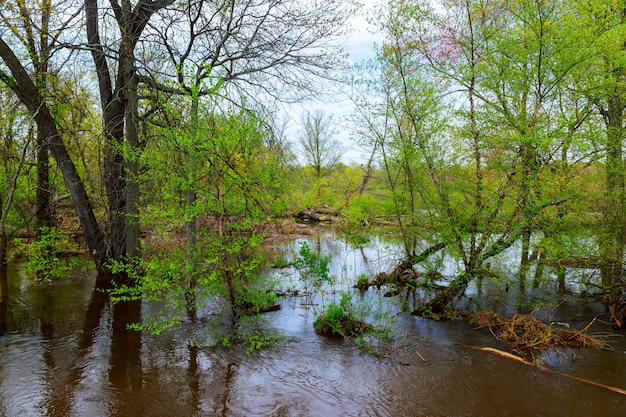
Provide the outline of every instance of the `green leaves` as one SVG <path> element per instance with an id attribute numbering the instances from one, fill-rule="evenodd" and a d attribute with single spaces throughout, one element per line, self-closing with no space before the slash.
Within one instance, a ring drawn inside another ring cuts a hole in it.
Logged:
<path id="1" fill-rule="evenodd" d="M 320 290 L 324 284 L 331 285 L 334 281 L 334 277 L 330 275 L 329 270 L 330 256 L 323 256 L 312 251 L 306 241 L 301 243 L 298 256 L 292 264 L 296 271 L 298 272 L 300 281 L 303 283 L 305 292 L 308 293 L 307 298 L 307 303 L 311 304 L 315 296 Z"/>
<path id="2" fill-rule="evenodd" d="M 86 269 L 88 262 L 77 257 L 69 258 L 73 253 L 77 253 L 79 249 L 77 245 L 70 242 L 68 236 L 59 229 L 54 227 L 42 227 L 40 230 L 40 236 L 35 240 L 27 244 L 18 243 L 16 253 L 22 253 L 27 257 L 26 266 L 26 270 L 30 273 L 35 275 L 35 280 L 39 281 L 50 282 L 56 279 L 66 278 L 70 273 Z"/>

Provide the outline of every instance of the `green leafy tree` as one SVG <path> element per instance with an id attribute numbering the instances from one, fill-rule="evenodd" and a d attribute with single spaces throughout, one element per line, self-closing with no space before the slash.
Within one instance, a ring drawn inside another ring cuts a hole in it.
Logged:
<path id="1" fill-rule="evenodd" d="M 87 245 L 94 255 L 98 268 L 102 267 L 107 256 L 104 238 L 96 219 L 91 201 L 76 167 L 62 139 L 57 122 L 53 116 L 53 112 L 33 79 L 15 52 L 2 36 L 0 39 L 0 57 L 6 66 L 7 70 L 0 68 L 0 80 L 8 86 L 24 105 L 33 118 L 37 125 L 38 130 L 43 132 L 47 146 L 61 172 L 73 200 Z"/>
<path id="2" fill-rule="evenodd" d="M 626 69 L 623 58 L 625 50 L 626 28 L 624 5 L 609 1 L 599 0 L 590 2 L 576 2 L 574 6 L 577 14 L 576 29 L 583 36 L 592 41 L 588 46 L 589 56 L 575 85 L 596 111 L 599 117 L 598 126 L 604 125 L 604 134 L 597 142 L 600 151 L 599 155 L 604 161 L 604 195 L 599 198 L 601 213 L 601 220 L 597 227 L 597 240 L 601 259 L 602 283 L 606 291 L 606 304 L 615 306 L 619 301 L 623 286 L 623 256 L 626 243 L 626 219 L 623 212 L 626 207 L 624 152 L 624 116 L 626 108 Z M 597 211 L 597 206 L 590 210 Z"/>
<path id="3" fill-rule="evenodd" d="M 15 216 L 11 216 L 16 195 L 20 193 L 20 178 L 24 178 L 24 167 L 28 162 L 27 157 L 31 142 L 32 129 L 26 129 L 26 133 L 17 127 L 22 121 L 25 126 L 32 124 L 17 100 L 3 88 L 0 92 L 4 109 L 8 109 L 7 116 L 0 127 L 1 131 L 2 150 L 0 152 L 2 179 L 0 186 L 0 267 L 6 266 L 9 235 L 15 231 L 20 223 Z M 7 224 L 12 217 L 13 222 L 12 227 Z M 30 188 L 22 184 L 21 188 Z M 26 136 L 20 138 L 24 132 Z M 14 229 L 9 231 L 8 228 Z"/>
<path id="4" fill-rule="evenodd" d="M 61 30 L 64 25 L 70 24 L 76 15 L 69 14 L 59 26 L 55 25 L 53 19 L 62 12 L 62 5 L 46 0 L 35 4 L 18 1 L 6 2 L 0 14 L 1 20 L 11 31 L 20 44 L 20 48 L 32 66 L 34 83 L 40 95 L 46 100 L 51 89 L 50 80 L 54 78 L 52 66 L 52 56 L 60 35 Z M 49 163 L 49 153 L 46 144 L 46 138 L 44 129 L 37 129 L 36 148 L 37 185 L 36 189 L 35 230 L 51 227 L 52 205 L 52 189 L 50 184 Z"/>
<path id="5" fill-rule="evenodd" d="M 147 273 L 133 275 L 137 288 L 123 287 L 114 294 L 121 302 L 125 297 L 166 300 L 166 307 L 158 319 L 150 325 L 150 330 L 159 332 L 180 322 L 185 314 L 192 321 L 196 321 L 199 308 L 206 308 L 210 299 L 221 309 L 220 320 L 228 317 L 231 333 L 224 336 L 228 343 L 239 340 L 261 347 L 264 340 L 248 319 L 273 304 L 271 285 L 262 274 L 265 262 L 259 247 L 265 237 L 259 227 L 275 210 L 281 210 L 275 203 L 280 200 L 282 178 L 280 174 L 282 159 L 268 148 L 262 123 L 250 112 L 217 113 L 210 107 L 200 109 L 197 128 L 192 135 L 188 124 L 194 117 L 176 111 L 175 106 L 171 108 L 172 125 L 153 126 L 153 138 L 143 152 L 144 164 L 150 167 L 149 176 L 145 176 L 147 208 L 142 217 L 154 226 L 152 239 L 171 237 L 160 246 L 147 238 L 145 266 L 140 267 Z M 191 218 L 200 225 L 193 263 L 189 263 L 187 240 L 178 238 Z M 198 159 L 193 182 L 189 181 L 188 150 L 192 142 Z M 190 207 L 186 197 L 190 188 L 197 197 Z M 174 271 L 168 265 L 178 265 Z M 275 336 L 267 333 L 268 340 Z"/>
<path id="6" fill-rule="evenodd" d="M 578 37 L 563 39 L 561 31 L 572 31 L 572 11 L 563 3 L 548 2 L 492 4 L 469 1 L 450 1 L 445 10 L 430 9 L 424 2 L 390 3 L 388 17 L 381 20 L 387 39 L 379 53 L 380 65 L 378 87 L 379 106 L 373 111 L 378 122 L 371 124 L 386 169 L 398 216 L 405 239 L 409 264 L 417 263 L 434 252 L 445 247 L 462 261 L 463 268 L 446 289 L 414 312 L 440 311 L 466 288 L 472 280 L 482 275 L 485 262 L 521 240 L 522 246 L 520 286 L 524 287 L 532 232 L 537 229 L 537 221 L 547 208 L 558 206 L 573 197 L 570 189 L 564 189 L 548 198 L 542 192 L 542 179 L 555 156 L 567 145 L 570 152 L 578 129 L 590 112 L 577 111 L 567 93 L 567 83 L 582 55 Z M 434 244 L 420 253 L 414 250 L 418 242 L 425 237 Z"/>

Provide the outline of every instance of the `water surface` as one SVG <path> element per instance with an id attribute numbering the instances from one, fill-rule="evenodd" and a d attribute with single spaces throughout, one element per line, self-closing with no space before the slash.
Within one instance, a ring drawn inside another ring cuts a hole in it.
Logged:
<path id="1" fill-rule="evenodd" d="M 7 416 L 324 416 L 473 416 L 477 417 L 526 416 L 626 416 L 625 396 L 468 348 L 463 345 L 503 347 L 487 332 L 474 330 L 466 321 L 433 322 L 395 311 L 398 338 L 383 358 L 361 353 L 351 341 L 319 337 L 312 328 L 317 312 L 304 306 L 298 297 L 281 298 L 282 310 L 266 314 L 272 326 L 283 332 L 288 341 L 274 348 L 248 355 L 237 350 L 220 350 L 194 347 L 189 341 L 203 333 L 204 323 L 187 323 L 157 336 L 125 329 L 126 322 L 140 320 L 157 310 L 148 304 L 112 305 L 104 292 L 95 289 L 102 285 L 94 274 L 51 284 L 34 284 L 18 264 L 0 273 L 0 415 Z M 613 333 L 600 304 L 572 296 L 560 300 L 559 308 L 544 308 L 544 318 L 581 328 L 594 317 L 599 316 L 591 331 L 612 334 L 613 352 L 578 348 L 564 363 L 550 362 L 561 372 L 626 389 L 626 344 L 622 333 Z M 333 256 L 332 272 L 339 277 L 337 286 L 325 289 L 328 302 L 333 292 L 349 289 L 356 275 L 390 267 L 398 248 L 378 240 L 364 249 L 325 235 L 308 239 L 311 246 Z M 481 290 L 492 305 L 504 310 L 503 293 L 487 286 Z M 473 287 L 461 303 L 476 309 L 479 289 Z M 298 248 L 296 243 L 275 248 L 287 256 Z M 378 292 L 371 290 L 363 295 L 364 299 L 379 300 Z M 297 285 L 297 280 L 286 276 L 285 286 Z M 538 290 L 535 294 L 549 299 L 549 293 Z"/>

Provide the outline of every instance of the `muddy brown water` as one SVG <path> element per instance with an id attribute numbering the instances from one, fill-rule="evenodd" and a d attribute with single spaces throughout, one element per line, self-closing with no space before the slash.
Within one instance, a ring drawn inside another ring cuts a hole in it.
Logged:
<path id="1" fill-rule="evenodd" d="M 95 290 L 96 274 L 51 284 L 34 284 L 18 264 L 0 273 L 0 416 L 320 416 L 446 416 L 471 417 L 531 416 L 608 417 L 626 416 L 626 396 L 467 348 L 462 345 L 490 346 L 503 349 L 488 332 L 475 330 L 465 321 L 434 322 L 394 311 L 398 337 L 384 359 L 361 353 L 353 343 L 339 339 L 326 339 L 315 334 L 312 324 L 317 312 L 301 305 L 300 297 L 281 298 L 282 310 L 266 314 L 272 327 L 283 332 L 288 340 L 279 346 L 246 356 L 245 352 L 192 347 L 188 341 L 202 332 L 203 324 L 186 323 L 159 336 L 127 330 L 124 323 L 153 315 L 157 305 L 112 305 L 105 294 Z M 573 297 L 561 300 L 558 309 L 546 313 L 550 319 L 581 328 L 594 317 L 600 317 L 589 332 L 607 332 L 614 350 L 576 349 L 562 359 L 548 358 L 549 366 L 567 374 L 626 389 L 626 344 L 623 333 L 614 333 L 603 317 L 602 306 Z M 310 242 L 333 254 L 333 267 L 343 289 L 349 287 L 350 278 L 373 267 L 371 263 L 392 258 L 387 245 L 361 250 L 329 238 Z M 374 290 L 362 295 L 373 302 L 380 299 Z"/>

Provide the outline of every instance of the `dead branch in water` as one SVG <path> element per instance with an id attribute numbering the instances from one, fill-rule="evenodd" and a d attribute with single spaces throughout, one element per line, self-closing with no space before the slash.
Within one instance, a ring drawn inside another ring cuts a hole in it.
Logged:
<path id="1" fill-rule="evenodd" d="M 592 385 L 624 395 L 626 395 L 626 390 L 620 388 L 607 385 L 572 375 L 561 372 L 527 361 L 516 355 L 490 347 L 484 347 L 468 345 L 462 345 L 462 347 L 468 348 L 485 352 L 513 360 L 538 369 L 542 371 L 548 372 L 572 379 L 581 382 Z"/>

